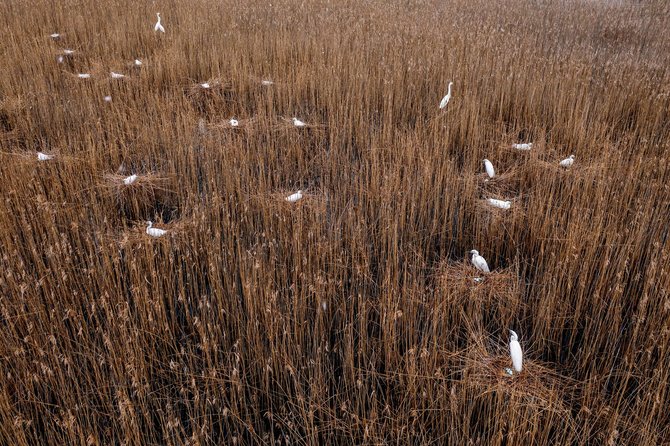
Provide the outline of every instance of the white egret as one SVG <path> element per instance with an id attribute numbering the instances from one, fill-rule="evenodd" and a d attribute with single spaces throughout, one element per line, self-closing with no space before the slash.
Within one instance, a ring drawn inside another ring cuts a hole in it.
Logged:
<path id="1" fill-rule="evenodd" d="M 103 98 L 105 102 L 111 102 L 112 100 L 112 99 L 111 95 L 108 95 Z"/>
<path id="2" fill-rule="evenodd" d="M 40 161 L 45 161 L 50 160 L 54 158 L 54 155 L 49 155 L 42 152 L 37 152 L 37 159 Z"/>
<path id="3" fill-rule="evenodd" d="M 59 33 L 52 33 L 54 34 L 50 34 L 50 38 L 52 38 L 54 40 L 59 40 L 61 36 Z"/>
<path id="4" fill-rule="evenodd" d="M 154 28 L 154 32 L 159 31 L 165 34 L 165 30 L 161 23 L 161 20 L 160 13 L 156 13 L 157 17 L 157 21 Z"/>
<path id="5" fill-rule="evenodd" d="M 165 230 L 157 228 L 153 228 L 153 222 L 151 221 L 147 221 L 146 223 L 148 226 L 146 230 L 147 234 L 153 237 L 160 237 L 166 234 L 168 232 Z"/>
<path id="6" fill-rule="evenodd" d="M 486 172 L 489 177 L 489 178 L 493 178 L 495 175 L 495 171 L 493 165 L 488 159 L 484 159 L 483 162 L 484 163 Z"/>
<path id="7" fill-rule="evenodd" d="M 523 355 L 521 347 L 518 341 L 518 336 L 513 330 L 509 330 L 511 336 L 509 345 L 510 349 L 510 353 L 513 365 L 514 370 L 518 373 L 522 372 Z"/>
<path id="8" fill-rule="evenodd" d="M 134 65 L 137 67 L 141 66 L 142 65 L 142 61 L 139 59 L 135 59 L 134 61 Z"/>
<path id="9" fill-rule="evenodd" d="M 64 55 L 70 55 L 74 54 L 75 51 L 70 49 L 64 49 L 63 52 Z"/>
<path id="10" fill-rule="evenodd" d="M 201 83 L 200 86 L 201 87 L 204 89 L 210 89 L 211 87 L 209 83 L 205 82 L 206 83 Z"/>
<path id="11" fill-rule="evenodd" d="M 575 156 L 573 155 L 571 155 L 567 158 L 562 160 L 559 164 L 561 167 L 568 168 L 572 166 L 574 162 Z"/>
<path id="12" fill-rule="evenodd" d="M 121 79 L 127 77 L 124 74 L 118 73 L 112 71 L 111 74 L 111 78 L 116 79 Z"/>
<path id="13" fill-rule="evenodd" d="M 304 122 L 295 117 L 292 118 L 292 119 L 294 126 L 299 127 L 305 127 L 306 125 Z"/>
<path id="14" fill-rule="evenodd" d="M 57 62 L 59 63 L 63 63 L 64 61 L 64 57 L 61 55 L 57 57 Z"/>
<path id="15" fill-rule="evenodd" d="M 134 183 L 138 178 L 138 176 L 137 174 L 133 174 L 125 178 L 124 179 L 123 181 L 125 185 L 130 185 Z"/>
<path id="16" fill-rule="evenodd" d="M 87 79 L 91 77 L 92 76 L 88 73 L 80 73 L 76 76 L 81 79 Z"/>
<path id="17" fill-rule="evenodd" d="M 513 145 L 512 143 L 512 148 L 519 150 L 531 150 L 533 143 L 514 143 Z"/>
<path id="18" fill-rule="evenodd" d="M 238 127 L 239 125 L 239 121 L 233 118 L 234 119 L 230 119 L 229 124 L 233 127 Z"/>
<path id="19" fill-rule="evenodd" d="M 501 209 L 510 209 L 511 207 L 511 201 L 494 199 L 490 197 L 487 201 L 490 205 Z"/>
<path id="20" fill-rule="evenodd" d="M 286 196 L 286 201 L 291 202 L 291 203 L 296 202 L 303 198 L 302 190 L 298 190 L 297 192 L 287 197 Z"/>
<path id="21" fill-rule="evenodd" d="M 263 80 L 262 79 L 261 84 L 265 86 L 269 86 L 274 84 L 274 82 L 270 80 Z"/>
<path id="22" fill-rule="evenodd" d="M 447 105 L 451 98 L 452 94 L 452 88 L 453 82 L 449 82 L 447 95 L 444 96 L 441 101 L 439 105 L 439 109 L 444 109 Z"/>
<path id="23" fill-rule="evenodd" d="M 470 253 L 472 256 L 471 263 L 479 270 L 485 273 L 489 273 L 490 271 L 486 261 L 479 253 L 477 250 L 471 250 Z"/>

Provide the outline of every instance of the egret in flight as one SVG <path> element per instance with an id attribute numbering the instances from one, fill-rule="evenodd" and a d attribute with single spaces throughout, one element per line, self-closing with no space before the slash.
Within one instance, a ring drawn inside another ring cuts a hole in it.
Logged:
<path id="1" fill-rule="evenodd" d="M 447 95 L 444 96 L 441 101 L 439 105 L 439 109 L 444 109 L 447 105 L 451 98 L 452 94 L 452 88 L 453 82 L 449 82 Z"/>
<path id="2" fill-rule="evenodd" d="M 117 73 L 112 71 L 111 74 L 111 78 L 116 79 L 121 79 L 127 77 L 123 74 Z"/>
<path id="3" fill-rule="evenodd" d="M 470 253 L 472 256 L 471 263 L 479 270 L 485 273 L 489 273 L 490 271 L 486 261 L 479 253 L 477 250 L 471 250 Z"/>
<path id="4" fill-rule="evenodd" d="M 146 223 L 148 226 L 146 230 L 146 233 L 151 236 L 156 238 L 161 237 L 167 233 L 167 231 L 162 229 L 157 228 L 153 228 L 153 222 L 151 221 L 147 221 Z"/>
<path id="5" fill-rule="evenodd" d="M 163 33 L 165 33 L 165 30 L 161 23 L 161 20 L 160 13 L 156 13 L 157 17 L 157 21 L 155 25 L 154 30 L 155 32 L 159 31 Z"/>
<path id="6" fill-rule="evenodd" d="M 54 155 L 49 155 L 42 152 L 38 152 L 37 155 L 37 159 L 40 161 L 45 161 L 50 160 L 54 158 Z"/>
<path id="7" fill-rule="evenodd" d="M 490 198 L 486 200 L 490 205 L 501 209 L 510 209 L 511 205 L 511 201 L 494 199 Z"/>
<path id="8" fill-rule="evenodd" d="M 92 76 L 88 73 L 80 73 L 76 76 L 81 79 L 87 79 L 91 77 Z"/>
<path id="9" fill-rule="evenodd" d="M 512 143 L 512 148 L 519 150 L 531 150 L 533 143 L 514 143 L 513 145 Z"/>
<path id="10" fill-rule="evenodd" d="M 493 165 L 488 159 L 484 159 L 483 161 L 487 175 L 490 177 L 488 178 L 493 178 L 495 175 L 495 171 Z"/>
<path id="11" fill-rule="evenodd" d="M 561 167 L 568 168 L 572 166 L 574 162 L 575 156 L 573 155 L 571 155 L 567 158 L 562 160 L 559 164 Z"/>
<path id="12" fill-rule="evenodd" d="M 292 119 L 294 126 L 299 127 L 305 127 L 306 125 L 304 122 L 295 117 L 292 118 Z"/>
<path id="13" fill-rule="evenodd" d="M 510 349 L 510 353 L 513 365 L 514 370 L 518 373 L 522 372 L 523 355 L 521 347 L 518 341 L 518 335 L 513 330 L 509 330 L 511 336 L 509 345 Z"/>
<path id="14" fill-rule="evenodd" d="M 229 124 L 233 127 L 238 127 L 239 125 L 239 121 L 233 118 L 234 119 L 230 119 Z"/>
<path id="15" fill-rule="evenodd" d="M 133 174 L 125 178 L 124 179 L 123 181 L 125 185 L 130 185 L 134 183 L 138 178 L 138 176 L 137 174 Z"/>
<path id="16" fill-rule="evenodd" d="M 298 201 L 303 198 L 302 190 L 298 190 L 297 192 L 287 197 L 286 196 L 286 201 L 293 203 Z"/>

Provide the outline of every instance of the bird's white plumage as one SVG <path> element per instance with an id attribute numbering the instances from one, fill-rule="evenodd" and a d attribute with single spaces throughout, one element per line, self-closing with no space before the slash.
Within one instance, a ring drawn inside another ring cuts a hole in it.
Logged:
<path id="1" fill-rule="evenodd" d="M 298 190 L 297 192 L 287 197 L 286 196 L 286 201 L 291 202 L 296 202 L 303 198 L 302 190 Z"/>
<path id="2" fill-rule="evenodd" d="M 153 237 L 160 237 L 166 234 L 167 232 L 168 231 L 157 228 L 152 228 L 153 222 L 151 221 L 147 221 L 147 226 L 148 224 L 146 231 L 147 234 Z"/>
<path id="3" fill-rule="evenodd" d="M 519 150 L 531 150 L 533 143 L 514 143 L 513 145 L 512 143 L 512 148 Z"/>
<path id="4" fill-rule="evenodd" d="M 54 158 L 54 155 L 49 155 L 42 152 L 38 152 L 37 155 L 37 159 L 40 161 L 45 161 L 50 160 Z"/>
<path id="5" fill-rule="evenodd" d="M 487 175 L 491 178 L 493 178 L 495 175 L 495 171 L 493 165 L 488 159 L 484 159 L 483 161 Z"/>
<path id="6" fill-rule="evenodd" d="M 134 65 L 138 67 L 142 65 L 142 61 L 139 59 L 135 59 L 134 61 Z"/>
<path id="7" fill-rule="evenodd" d="M 64 62 L 64 58 L 62 55 L 57 57 L 57 61 L 58 63 L 62 63 Z"/>
<path id="8" fill-rule="evenodd" d="M 58 40 L 60 38 L 60 34 L 58 33 L 54 33 L 50 34 L 50 37 L 54 40 Z"/>
<path id="9" fill-rule="evenodd" d="M 511 201 L 494 199 L 490 197 L 487 201 L 490 205 L 501 209 L 510 209 L 511 207 Z"/>
<path id="10" fill-rule="evenodd" d="M 270 80 L 262 80 L 261 83 L 262 85 L 267 86 L 273 85 L 274 82 Z"/>
<path id="11" fill-rule="evenodd" d="M 70 55 L 74 54 L 75 51 L 70 49 L 64 49 L 63 52 L 64 55 Z"/>
<path id="12" fill-rule="evenodd" d="M 137 174 L 133 174 L 125 178 L 124 179 L 123 181 L 125 185 L 130 185 L 134 183 L 138 178 L 138 176 Z"/>
<path id="13" fill-rule="evenodd" d="M 513 365 L 514 370 L 518 373 L 522 372 L 523 355 L 521 347 L 518 341 L 518 335 L 514 331 L 510 330 L 510 343 L 509 345 L 510 349 L 510 353 Z"/>
<path id="14" fill-rule="evenodd" d="M 304 122 L 295 117 L 292 118 L 292 119 L 294 126 L 299 127 L 305 127 L 306 125 Z"/>
<path id="15" fill-rule="evenodd" d="M 234 119 L 230 119 L 229 124 L 233 127 L 238 127 L 239 125 L 239 121 L 233 118 Z"/>
<path id="16" fill-rule="evenodd" d="M 477 250 L 471 250 L 470 253 L 472 256 L 471 262 L 477 269 L 483 272 L 488 273 L 490 272 L 489 268 L 485 259 L 480 255 L 479 254 Z"/>
<path id="17" fill-rule="evenodd" d="M 112 99 L 111 95 L 108 95 L 103 98 L 105 102 L 111 102 L 112 100 Z"/>
<path id="18" fill-rule="evenodd" d="M 154 31 L 156 32 L 159 31 L 163 33 L 165 33 L 165 30 L 162 24 L 161 25 L 161 20 L 160 13 L 156 13 L 157 17 L 157 21 L 154 27 Z"/>
<path id="19" fill-rule="evenodd" d="M 204 89 L 210 89 L 211 87 L 211 85 L 209 83 L 205 82 L 200 84 L 200 87 Z"/>
<path id="20" fill-rule="evenodd" d="M 110 74 L 111 74 L 111 78 L 116 79 L 121 79 L 127 77 L 124 74 L 118 73 L 112 71 Z"/>
<path id="21" fill-rule="evenodd" d="M 88 73 L 80 73 L 76 76 L 81 79 L 87 79 L 91 77 L 92 76 Z"/>
<path id="22" fill-rule="evenodd" d="M 444 109 L 447 105 L 451 98 L 452 94 L 452 88 L 453 82 L 449 82 L 448 87 L 448 91 L 446 95 L 444 96 L 440 102 L 439 107 L 440 109 Z"/>
<path id="23" fill-rule="evenodd" d="M 575 156 L 573 155 L 571 155 L 567 158 L 562 160 L 559 164 L 562 167 L 567 168 L 573 165 Z"/>

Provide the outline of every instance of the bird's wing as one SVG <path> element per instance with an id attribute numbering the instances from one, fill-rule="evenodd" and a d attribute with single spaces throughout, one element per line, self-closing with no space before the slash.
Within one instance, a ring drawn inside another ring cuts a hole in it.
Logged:
<path id="1" fill-rule="evenodd" d="M 522 369 L 523 355 L 519 342 L 514 341 L 510 343 L 510 352 L 514 368 L 518 371 Z"/>
<path id="2" fill-rule="evenodd" d="M 476 266 L 479 268 L 483 271 L 488 273 L 490 271 L 486 261 L 483 257 L 479 256 L 475 257 Z"/>

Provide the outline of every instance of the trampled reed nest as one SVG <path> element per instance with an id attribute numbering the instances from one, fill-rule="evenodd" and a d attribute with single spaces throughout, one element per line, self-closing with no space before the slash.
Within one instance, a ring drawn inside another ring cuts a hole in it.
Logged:
<path id="1" fill-rule="evenodd" d="M 445 290 L 449 304 L 453 300 L 461 300 L 465 299 L 471 302 L 485 303 L 498 302 L 508 302 L 515 306 L 519 304 L 521 291 L 519 278 L 512 267 L 496 270 L 485 274 L 465 262 L 445 262 L 437 268 L 436 277 L 436 282 L 438 289 Z"/>

